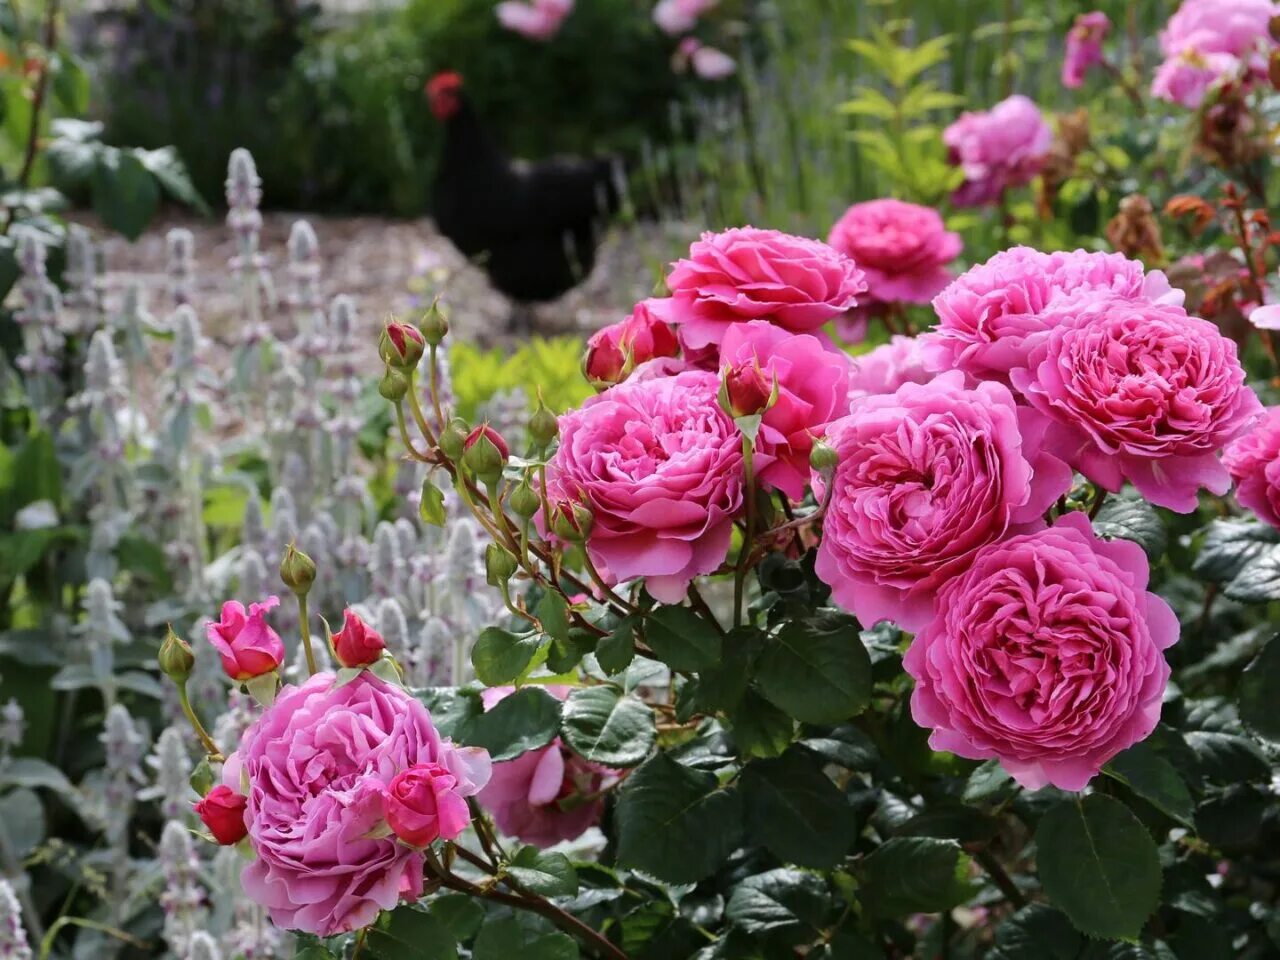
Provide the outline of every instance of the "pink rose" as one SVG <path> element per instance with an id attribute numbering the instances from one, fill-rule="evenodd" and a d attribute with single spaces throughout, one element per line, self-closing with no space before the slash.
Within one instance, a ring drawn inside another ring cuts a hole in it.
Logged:
<path id="1" fill-rule="evenodd" d="M 904 383 L 926 383 L 935 375 L 927 369 L 921 349 L 921 339 L 895 335 L 888 342 L 865 354 L 853 357 L 849 380 L 849 398 L 851 402 L 863 396 L 894 393 Z"/>
<path id="2" fill-rule="evenodd" d="M 1202 53 L 1192 50 L 1167 59 L 1158 66 L 1152 82 L 1152 95 L 1159 99 L 1178 104 L 1192 110 L 1200 108 L 1209 89 L 1224 79 L 1237 76 L 1240 72 L 1241 64 L 1239 59 L 1229 54 L 1217 53 Z"/>
<path id="3" fill-rule="evenodd" d="M 397 775 L 391 782 L 384 797 L 384 811 L 389 827 L 401 841 L 413 847 L 424 848 L 437 839 L 454 840 L 463 832 L 470 821 L 470 813 L 466 801 L 458 791 L 458 778 L 441 763 L 419 763 Z"/>
<path id="4" fill-rule="evenodd" d="M 1199 107 L 1207 90 L 1220 81 L 1243 73 L 1259 77 L 1266 76 L 1267 53 L 1277 45 L 1270 37 L 1269 20 L 1280 12 L 1280 5 L 1270 0 L 1185 0 L 1160 34 L 1160 45 L 1166 59 L 1157 70 L 1152 89 L 1154 96 L 1194 109 Z"/>
<path id="5" fill-rule="evenodd" d="M 1118 491 L 1127 478 L 1150 502 L 1183 513 L 1195 510 L 1200 486 L 1220 496 L 1230 488 L 1230 477 L 1217 456 L 1223 446 L 1242 433 L 1263 409 L 1253 391 L 1247 386 L 1234 343 L 1209 322 L 1189 316 L 1179 307 L 1100 296 L 1061 302 L 1048 316 L 1050 332 L 1030 353 L 1026 369 L 1013 371 L 1013 383 L 1034 407 L 1053 419 L 1044 441 L 1093 482 L 1110 491 Z"/>
<path id="6" fill-rule="evenodd" d="M 704 44 L 695 37 L 690 36 L 683 39 L 672 58 L 672 69 L 677 73 L 682 73 L 691 67 L 696 75 L 702 79 L 713 80 L 723 79 L 736 73 L 737 65 L 733 57 L 721 50 Z"/>
<path id="7" fill-rule="evenodd" d="M 459 749 L 440 738 L 425 707 L 406 692 L 366 672 L 338 687 L 333 673 L 318 673 L 300 687 L 284 685 L 275 701 L 249 729 L 224 768 L 224 782 L 247 792 L 248 834 L 258 857 L 243 869 L 242 884 L 247 896 L 266 908 L 274 925 L 327 937 L 369 925 L 381 910 L 393 909 L 401 899 L 418 899 L 423 889 L 423 854 L 377 831 L 384 818 L 384 795 L 399 773 L 421 764 L 438 764 L 457 780 L 454 790 L 460 798 L 476 794 L 489 779 L 489 757 L 483 750 Z"/>
<path id="8" fill-rule="evenodd" d="M 351 608 L 344 610 L 344 621 L 342 629 L 332 636 L 332 645 L 336 661 L 343 667 L 351 668 L 369 665 L 380 659 L 385 648 L 385 643 L 380 634 L 367 624 Z"/>
<path id="9" fill-rule="evenodd" d="M 1093 67 L 1103 62 L 1102 44 L 1110 30 L 1110 21 L 1106 14 L 1100 11 L 1094 11 L 1089 13 L 1078 15 L 1066 36 L 1064 61 L 1062 70 L 1061 81 L 1066 88 L 1075 89 L 1082 86 L 1086 73 Z"/>
<path id="10" fill-rule="evenodd" d="M 827 350 L 821 342 L 810 335 L 793 335 L 763 320 L 732 325 L 721 344 L 721 364 L 727 371 L 756 369 L 762 373 L 756 391 L 767 401 L 777 383 L 777 399 L 764 413 L 756 440 L 754 465 L 759 479 L 767 488 L 778 489 L 794 500 L 803 499 L 809 475 L 809 460 L 814 438 L 822 435 L 828 423 L 845 414 L 848 393 L 849 359 L 844 353 Z"/>
<path id="11" fill-rule="evenodd" d="M 1141 548 L 1128 540 L 1098 540 L 1084 515 L 1075 511 L 1060 518 L 1053 527 L 987 545 L 938 594 L 938 615 L 915 636 L 903 664 L 917 682 L 910 702 L 915 722 L 932 730 L 930 747 L 973 759 L 996 759 L 1023 787 L 1032 790 L 1051 784 L 1066 791 L 1080 791 L 1112 757 L 1148 736 L 1157 724 L 1170 669 L 1161 652 L 1178 641 L 1179 621 L 1164 600 L 1147 591 L 1148 562 Z"/>
<path id="12" fill-rule="evenodd" d="M 1251 311 L 1248 317 L 1250 323 L 1259 330 L 1280 330 L 1280 304 L 1273 304 L 1257 307 Z"/>
<path id="13" fill-rule="evenodd" d="M 1052 146 L 1053 134 L 1034 102 L 1022 95 L 1013 95 L 986 112 L 965 112 L 943 132 L 943 141 L 949 151 L 952 164 L 961 167 L 966 181 L 953 195 L 952 200 L 958 206 L 978 206 L 996 203 L 1007 187 L 1028 184 L 1042 167 Z"/>
<path id="14" fill-rule="evenodd" d="M 940 215 L 934 209 L 893 199 L 881 199 L 851 205 L 832 228 L 828 242 L 834 248 L 853 258 L 864 273 L 868 287 L 865 300 L 883 303 L 926 304 L 952 281 L 952 277 L 946 266 L 959 255 L 963 245 L 959 234 L 947 231 Z"/>
<path id="15" fill-rule="evenodd" d="M 1266 409 L 1262 419 L 1225 449 L 1223 463 L 1236 485 L 1235 498 L 1241 505 L 1251 510 L 1266 523 L 1280 529 L 1280 406 Z"/>
<path id="16" fill-rule="evenodd" d="M 674 36 L 690 32 L 696 27 L 699 18 L 717 4 L 719 0 L 660 0 L 655 5 L 652 12 L 653 21 L 665 33 Z"/>
<path id="17" fill-rule="evenodd" d="M 194 811 L 220 845 L 232 845 L 237 843 L 247 835 L 245 821 L 246 797 L 227 786 L 221 784 L 212 788 L 206 796 L 192 806 Z"/>
<path id="18" fill-rule="evenodd" d="M 1051 504 L 1071 487 L 1071 470 L 1040 446 L 1044 423 L 1033 411 L 1017 407 L 1008 388 L 990 381 L 966 390 L 962 373 L 950 372 L 922 385 L 905 384 L 892 395 L 868 396 L 854 402 L 851 415 L 828 426 L 828 442 L 839 455 L 815 566 L 818 576 L 832 588 L 834 600 L 868 625 L 891 619 L 910 632 L 930 620 L 937 591 L 970 564 L 975 551 L 1025 524 L 1036 524 Z"/>
<path id="19" fill-rule="evenodd" d="M 560 444 L 548 467 L 548 488 L 553 499 L 582 499 L 595 517 L 586 546 L 592 560 L 612 582 L 644 576 L 650 593 L 663 602 L 679 602 L 693 577 L 716 570 L 727 554 L 735 515 L 742 504 L 743 470 L 741 437 L 735 425 L 717 404 L 718 378 L 713 374 L 692 370 L 669 377 L 626 382 L 587 400 L 581 408 L 560 417 Z"/>
<path id="20" fill-rule="evenodd" d="M 925 361 L 935 370 L 960 369 L 974 377 L 1007 380 L 1008 371 L 1025 364 L 1028 352 L 1054 322 L 1045 311 L 1062 298 L 1087 293 L 1108 293 L 1125 299 L 1180 304 L 1184 294 L 1171 288 L 1163 272 L 1145 273 L 1141 263 L 1118 254 L 1093 253 L 1080 250 L 1047 254 L 1022 245 L 1005 250 L 960 276 L 932 301 L 939 320 L 934 329 L 920 338 Z"/>
<path id="21" fill-rule="evenodd" d="M 564 20 L 573 9 L 573 0 L 532 0 L 528 2 L 521 0 L 505 0 L 495 6 L 495 14 L 502 26 L 531 40 L 547 41 L 558 33 Z"/>
<path id="22" fill-rule="evenodd" d="M 478 798 L 504 834 L 538 847 L 546 847 L 577 838 L 599 821 L 603 810 L 603 791 L 616 781 L 616 772 L 587 761 L 572 753 L 558 738 L 545 747 L 524 753 L 512 760 L 494 764 L 491 779 Z M 484 689 L 482 696 L 487 710 L 511 693 L 514 687 Z M 571 688 L 562 686 L 547 686 L 545 690 L 560 699 L 566 699 Z"/>
<path id="23" fill-rule="evenodd" d="M 259 603 L 252 603 L 247 612 L 239 601 L 224 602 L 220 621 L 208 623 L 206 637 L 220 655 L 224 671 L 232 680 L 242 681 L 254 678 L 276 670 L 284 659 L 285 651 L 281 638 L 265 621 L 266 613 L 279 605 L 279 597 L 271 596 Z"/>
<path id="24" fill-rule="evenodd" d="M 675 324 L 686 351 L 719 343 L 730 324 L 763 318 L 793 332 L 812 332 L 857 304 L 857 296 L 867 289 L 863 273 L 852 260 L 822 242 L 770 230 L 742 227 L 705 235 L 691 246 L 688 258 L 676 262 L 666 282 L 673 295 L 669 299 L 652 301 L 650 307 L 660 318 Z"/>
<path id="25" fill-rule="evenodd" d="M 588 340 L 583 366 L 584 375 L 594 385 L 599 387 L 615 384 L 625 379 L 637 367 L 657 358 L 675 358 L 679 352 L 679 344 L 671 327 L 653 315 L 649 305 L 655 301 L 642 301 L 635 306 L 631 314 L 623 321 L 601 329 Z"/>

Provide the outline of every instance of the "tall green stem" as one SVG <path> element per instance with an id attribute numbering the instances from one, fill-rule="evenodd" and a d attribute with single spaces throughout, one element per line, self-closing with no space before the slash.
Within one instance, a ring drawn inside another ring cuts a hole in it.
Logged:
<path id="1" fill-rule="evenodd" d="M 751 553 L 756 508 L 753 460 L 753 441 L 744 434 L 743 441 L 744 473 L 746 509 L 745 513 L 743 541 L 735 573 L 734 604 L 734 627 L 742 626 L 747 564 Z"/>
<path id="2" fill-rule="evenodd" d="M 319 672 L 313 649 L 310 629 L 307 599 L 305 594 L 297 593 L 297 597 L 299 608 L 300 630 L 309 672 L 312 677 Z"/>
<path id="3" fill-rule="evenodd" d="M 211 758 L 221 760 L 223 755 L 211 737 L 194 711 L 189 699 L 186 682 L 182 681 L 177 684 L 181 709 Z"/>

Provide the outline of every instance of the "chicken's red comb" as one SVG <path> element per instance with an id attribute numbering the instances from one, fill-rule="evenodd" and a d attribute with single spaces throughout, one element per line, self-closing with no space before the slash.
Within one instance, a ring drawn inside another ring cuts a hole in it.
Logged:
<path id="1" fill-rule="evenodd" d="M 463 81 L 461 74 L 454 71 L 443 71 L 432 77 L 426 84 L 426 91 L 429 97 L 434 97 L 442 93 L 456 90 L 462 87 Z"/>

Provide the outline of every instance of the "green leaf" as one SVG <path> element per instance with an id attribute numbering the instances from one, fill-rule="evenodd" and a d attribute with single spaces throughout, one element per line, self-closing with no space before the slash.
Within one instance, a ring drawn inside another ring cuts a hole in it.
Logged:
<path id="1" fill-rule="evenodd" d="M 688 768 L 661 752 L 637 768 L 620 788 L 616 810 L 618 862 L 670 883 L 693 883 L 711 874 L 738 845 L 743 832 L 741 796 L 733 788 L 722 788 L 714 774 Z"/>
<path id="2" fill-rule="evenodd" d="M 781 860 L 801 866 L 827 870 L 840 863 L 855 838 L 857 823 L 843 794 L 810 756 L 793 749 L 777 759 L 754 761 L 743 769 L 740 788 L 744 804 L 748 834 Z"/>
<path id="3" fill-rule="evenodd" d="M 818 754 L 828 761 L 852 770 L 871 772 L 879 761 L 879 754 L 874 742 L 867 734 L 852 725 L 847 724 L 835 727 L 828 732 L 807 737 L 799 741 L 802 745 Z"/>
<path id="4" fill-rule="evenodd" d="M 488 627 L 482 631 L 472 651 L 472 663 L 478 679 L 487 686 L 499 686 L 514 681 L 526 671 L 544 641 L 543 635 L 536 633 L 515 634 L 496 627 Z"/>
<path id="5" fill-rule="evenodd" d="M 450 930 L 434 916 L 410 906 L 402 906 L 383 916 L 375 926 L 371 927 L 365 944 L 365 952 L 378 960 L 454 960 L 458 956 L 455 938 Z"/>
<path id="6" fill-rule="evenodd" d="M 577 754 L 590 761 L 617 768 L 632 767 L 642 762 L 652 749 L 657 735 L 653 712 L 650 707 L 636 697 L 624 695 L 615 687 L 603 685 L 577 689 L 571 693 L 563 708 L 561 733 L 565 743 Z"/>
<path id="7" fill-rule="evenodd" d="M 129 240 L 136 240 L 143 232 L 158 208 L 160 195 L 156 180 L 136 155 L 111 147 L 100 150 L 91 178 L 91 196 L 94 209 L 108 227 L 122 234 Z"/>
<path id="8" fill-rule="evenodd" d="M 1193 572 L 1206 579 L 1226 583 L 1236 577 L 1247 564 L 1280 542 L 1280 532 L 1255 520 L 1219 519 L 1209 524 L 1203 543 L 1193 565 Z"/>
<path id="9" fill-rule="evenodd" d="M 829 903 L 828 891 L 822 879 L 812 874 L 792 869 L 782 868 L 749 877 L 734 885 L 724 915 L 732 923 L 755 937 L 788 933 L 794 941 L 810 940 L 821 931 L 821 925 Z"/>
<path id="10" fill-rule="evenodd" d="M 22 858 L 27 856 L 45 840 L 46 826 L 44 807 L 38 794 L 28 788 L 17 788 L 0 796 L 0 839 L 4 839 L 4 845 L 15 857 Z"/>
<path id="11" fill-rule="evenodd" d="M 456 729 L 455 738 L 466 745 L 479 746 L 487 749 L 495 762 L 512 759 L 526 752 L 546 746 L 556 737 L 560 727 L 561 701 L 535 685 L 517 690 L 500 701 L 491 709 L 471 718 L 461 729 Z"/>
<path id="12" fill-rule="evenodd" d="M 721 657 L 721 637 L 714 626 L 698 616 L 687 607 L 666 606 L 657 608 L 645 621 L 645 637 L 655 656 L 674 670 L 695 671 L 713 666 Z"/>
<path id="13" fill-rule="evenodd" d="M 1194 752 L 1203 775 L 1214 783 L 1229 784 L 1244 782 L 1260 782 L 1270 777 L 1270 767 L 1257 744 L 1245 736 L 1213 730 L 1193 730 L 1185 733 L 1185 740 Z"/>
<path id="14" fill-rule="evenodd" d="M 576 942 L 567 935 L 558 931 L 549 933 L 526 930 L 517 919 L 507 917 L 486 922 L 477 936 L 472 953 L 472 960 L 552 960 L 577 960 L 580 954 Z"/>
<path id="15" fill-rule="evenodd" d="M 33 789 L 45 788 L 72 798 L 76 792 L 63 772 L 53 765 L 41 759 L 30 757 L 16 757 L 0 766 L 0 782 L 6 786 Z"/>
<path id="16" fill-rule="evenodd" d="M 1118 800 L 1098 793 L 1079 799 L 1065 801 L 1050 809 L 1042 818 L 1036 830 L 1037 868 L 1046 893 L 1080 931 L 1089 936 L 1108 939 L 1136 939 L 1160 900 L 1161 870 L 1157 847 L 1142 823 Z"/>
<path id="17" fill-rule="evenodd" d="M 1271 740 L 1280 742 L 1280 712 L 1277 708 L 1280 703 L 1280 639 L 1276 635 L 1271 638 L 1242 674 L 1238 694 L 1239 711 L 1241 719 L 1255 731 Z"/>
<path id="18" fill-rule="evenodd" d="M 565 598 L 555 590 L 544 593 L 535 610 L 535 614 L 541 625 L 544 633 L 555 639 L 563 641 L 567 640 L 569 635 L 569 609 Z"/>
<path id="19" fill-rule="evenodd" d="M 1247 562 L 1233 579 L 1225 586 L 1224 593 L 1230 598 L 1246 603 L 1263 603 L 1280 599 L 1280 546 L 1274 546 Z"/>
<path id="20" fill-rule="evenodd" d="M 860 626 L 854 617 L 834 611 L 822 611 L 811 618 L 786 622 L 766 647 L 759 661 L 756 672 L 761 689 L 767 699 L 796 719 L 813 724 L 834 724 L 850 718 L 863 710 L 870 700 L 872 686 L 871 663 L 860 637 Z"/>
<path id="21" fill-rule="evenodd" d="M 180 157 L 171 145 L 153 150 L 136 150 L 132 152 L 172 198 L 190 206 L 202 214 L 209 214 L 209 208 L 204 199 L 194 186 Z"/>
<path id="22" fill-rule="evenodd" d="M 766 701 L 750 689 L 737 707 L 727 713 L 734 741 L 740 753 L 748 757 L 766 758 L 779 756 L 791 745 L 795 731 L 795 722 L 788 714 Z"/>
<path id="23" fill-rule="evenodd" d="M 521 849 L 506 868 L 506 872 L 518 883 L 529 890 L 546 897 L 574 896 L 578 890 L 578 877 L 575 869 L 567 857 L 560 853 L 544 852 L 535 847 L 527 846 Z"/>
<path id="24" fill-rule="evenodd" d="M 1065 915 L 1045 904 L 1032 904 L 1020 910 L 997 928 L 995 946 L 985 960 L 1077 960 L 1085 943 L 1084 939 L 1073 927 Z"/>
<path id="25" fill-rule="evenodd" d="M 429 908 L 432 915 L 448 929 L 457 942 L 468 940 L 478 932 L 485 918 L 484 909 L 478 901 L 465 894 L 448 894 L 433 898 Z"/>
<path id="26" fill-rule="evenodd" d="M 1139 742 L 1115 757 L 1103 769 L 1104 773 L 1123 783 L 1162 812 L 1188 828 L 1194 830 L 1194 802 L 1186 784 L 1175 768 L 1147 742 Z"/>
<path id="27" fill-rule="evenodd" d="M 600 639 L 595 650 L 595 656 L 602 670 L 610 677 L 623 672 L 630 665 L 635 655 L 635 631 L 636 623 L 634 618 L 629 617 L 622 620 L 612 633 Z"/>
<path id="28" fill-rule="evenodd" d="M 1012 782 L 1012 777 L 995 759 L 985 761 L 972 771 L 965 786 L 962 796 L 963 801 L 967 803 L 979 803 L 998 794 Z"/>
<path id="29" fill-rule="evenodd" d="M 1167 548 L 1167 533 L 1159 515 L 1149 503 L 1139 497 L 1126 494 L 1107 498 L 1092 524 L 1098 535 L 1110 539 L 1121 538 L 1137 542 L 1151 559 L 1163 556 Z"/>
<path id="30" fill-rule="evenodd" d="M 423 483 L 419 509 L 419 515 L 422 521 L 431 526 L 444 527 L 447 519 L 445 504 L 444 491 L 434 483 L 432 479 L 428 477 Z"/>
<path id="31" fill-rule="evenodd" d="M 921 837 L 895 837 L 873 852 L 862 864 L 859 896 L 868 910 L 881 917 L 893 917 L 922 912 L 928 913 L 948 910 L 968 899 L 972 892 L 968 879 L 969 859 L 954 841 Z"/>

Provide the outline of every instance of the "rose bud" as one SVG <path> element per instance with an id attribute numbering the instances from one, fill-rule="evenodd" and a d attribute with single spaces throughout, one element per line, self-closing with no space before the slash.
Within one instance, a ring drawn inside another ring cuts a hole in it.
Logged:
<path id="1" fill-rule="evenodd" d="M 678 356 L 679 344 L 674 330 L 651 312 L 648 300 L 637 304 L 630 315 L 623 321 L 600 330 L 589 340 L 583 368 L 586 377 L 598 390 L 625 380 L 635 368 L 653 359 Z"/>
<path id="2" fill-rule="evenodd" d="M 406 396 L 409 388 L 408 379 L 403 372 L 392 367 L 388 366 L 378 384 L 378 393 L 385 399 L 394 403 L 398 402 Z"/>
<path id="3" fill-rule="evenodd" d="M 427 344 L 437 346 L 444 340 L 449 331 L 449 324 L 436 299 L 432 304 L 423 317 L 419 325 L 421 331 Z"/>
<path id="4" fill-rule="evenodd" d="M 546 406 L 539 388 L 538 395 L 538 405 L 529 422 L 529 434 L 532 439 L 539 449 L 545 449 L 558 437 L 559 429 L 558 419 Z"/>
<path id="5" fill-rule="evenodd" d="M 246 797 L 225 785 L 217 785 L 205 797 L 192 806 L 202 822 L 220 845 L 235 845 L 248 834 L 244 818 L 247 801 Z"/>
<path id="6" fill-rule="evenodd" d="M 402 370 L 413 370 L 418 364 L 425 350 L 425 340 L 422 332 L 414 325 L 392 320 L 384 327 L 379 344 L 379 356 L 390 367 Z"/>
<path id="7" fill-rule="evenodd" d="M 370 665 L 381 658 L 385 645 L 383 638 L 348 607 L 344 612 L 344 621 L 342 629 L 332 636 L 332 646 L 335 658 L 343 667 L 352 668 Z"/>
<path id="8" fill-rule="evenodd" d="M 497 587 L 507 582 L 515 574 L 518 564 L 516 557 L 509 550 L 497 543 L 491 543 L 486 547 L 484 556 L 486 575 L 486 579 L 489 585 Z"/>
<path id="9" fill-rule="evenodd" d="M 439 763 L 422 763 L 400 773 L 392 780 L 384 796 L 384 809 L 387 822 L 394 834 L 407 845 L 423 849 L 439 838 L 452 841 L 463 832 L 470 820 L 470 813 L 466 802 L 457 790 L 458 779 Z"/>
<path id="10" fill-rule="evenodd" d="M 723 371 L 720 395 L 720 405 L 731 417 L 736 418 L 765 413 L 775 400 L 775 383 L 764 373 L 757 360 L 749 363 L 728 367 Z"/>
<path id="11" fill-rule="evenodd" d="M 508 502 L 513 512 L 519 517 L 526 520 L 532 518 L 537 512 L 541 505 L 541 498 L 529 483 L 528 476 L 511 492 Z"/>
<path id="12" fill-rule="evenodd" d="M 178 636 L 170 626 L 158 654 L 158 659 L 161 672 L 178 684 L 184 684 L 190 676 L 195 660 L 192 650 L 188 643 Z"/>
<path id="13" fill-rule="evenodd" d="M 457 462 L 462 456 L 468 435 L 468 429 L 465 421 L 455 416 L 441 432 L 439 439 L 439 448 L 450 461 Z"/>
<path id="14" fill-rule="evenodd" d="M 590 533 L 594 520 L 592 510 L 580 502 L 568 500 L 560 500 L 552 505 L 551 531 L 554 535 L 569 543 L 584 543 Z"/>
<path id="15" fill-rule="evenodd" d="M 279 571 L 282 581 L 297 595 L 304 596 L 309 592 L 317 574 L 317 569 L 313 560 L 305 553 L 297 549 L 296 543 L 290 543 L 286 550 L 280 565 Z"/>
<path id="16" fill-rule="evenodd" d="M 598 332 L 590 338 L 583 358 L 582 369 L 584 377 L 597 389 L 603 389 L 619 382 L 625 378 L 629 363 L 621 344 L 621 324 L 616 324 Z"/>
<path id="17" fill-rule="evenodd" d="M 485 483 L 497 482 L 509 457 L 509 448 L 500 434 L 486 423 L 474 428 L 464 441 L 463 464 Z"/>
<path id="18" fill-rule="evenodd" d="M 251 604 L 247 611 L 238 601 L 228 601 L 223 606 L 220 620 L 207 625 L 207 638 L 219 653 L 224 670 L 230 678 L 236 681 L 249 680 L 276 670 L 284 658 L 285 652 L 283 642 L 277 633 L 266 624 L 265 614 L 279 604 L 277 596 L 270 596 L 264 602 Z"/>

